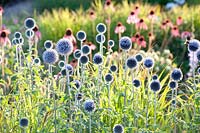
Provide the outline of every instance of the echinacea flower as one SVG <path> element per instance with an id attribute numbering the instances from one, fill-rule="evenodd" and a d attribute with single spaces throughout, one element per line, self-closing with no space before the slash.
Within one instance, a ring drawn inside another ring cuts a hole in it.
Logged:
<path id="1" fill-rule="evenodd" d="M 81 64 L 86 65 L 87 64 L 89 60 L 88 56 L 84 55 L 83 54 L 80 58 L 80 62 Z"/>
<path id="2" fill-rule="evenodd" d="M 117 124 L 115 125 L 114 125 L 113 129 L 113 133 L 124 133 L 124 128 L 121 124 Z"/>
<path id="3" fill-rule="evenodd" d="M 34 31 L 35 37 L 35 41 L 37 41 L 41 40 L 42 36 L 40 30 L 39 32 L 39 28 L 36 24 L 35 26 L 32 30 Z"/>
<path id="4" fill-rule="evenodd" d="M 111 0 L 105 0 L 104 9 L 107 11 L 114 11 L 115 10 L 113 4 L 112 6 Z"/>
<path id="5" fill-rule="evenodd" d="M 32 18 L 26 18 L 24 22 L 24 24 L 25 28 L 30 29 L 34 28 L 36 23 L 34 19 Z"/>
<path id="6" fill-rule="evenodd" d="M 90 54 L 91 52 L 91 50 L 89 46 L 87 45 L 83 45 L 81 49 L 81 52 L 86 55 Z"/>
<path id="7" fill-rule="evenodd" d="M 179 30 L 177 26 L 173 26 L 173 28 L 171 30 L 171 35 L 174 37 L 179 37 L 180 35 Z"/>
<path id="8" fill-rule="evenodd" d="M 57 62 L 58 58 L 58 54 L 56 50 L 52 49 L 47 49 L 43 54 L 42 56 L 44 63 L 51 64 L 55 64 L 53 63 Z"/>
<path id="9" fill-rule="evenodd" d="M 76 67 L 78 63 L 77 59 L 72 59 L 70 63 L 69 63 L 74 69 Z"/>
<path id="10" fill-rule="evenodd" d="M 94 64 L 99 65 L 101 65 L 103 62 L 103 58 L 101 54 L 97 53 L 96 53 L 93 58 L 93 60 Z"/>
<path id="11" fill-rule="evenodd" d="M 140 80 L 135 78 L 135 80 L 134 78 L 132 82 L 134 87 L 138 88 L 142 85 L 141 84 Z"/>
<path id="12" fill-rule="evenodd" d="M 102 33 L 102 34 L 106 32 L 106 25 L 102 23 L 99 23 L 96 27 L 96 29 L 98 33 Z"/>
<path id="13" fill-rule="evenodd" d="M 186 39 L 189 40 L 187 39 L 192 37 L 192 33 L 187 31 L 183 31 L 181 34 L 181 39 L 186 40 Z"/>
<path id="14" fill-rule="evenodd" d="M 132 11 L 128 17 L 127 19 L 127 23 L 130 24 L 135 24 L 139 22 L 139 20 L 136 13 L 134 12 L 136 11 Z"/>
<path id="15" fill-rule="evenodd" d="M 109 84 L 113 82 L 113 78 L 112 74 L 108 73 L 107 73 L 104 78 L 107 84 L 108 83 Z"/>
<path id="16" fill-rule="evenodd" d="M 25 128 L 28 127 L 29 122 L 27 118 L 21 118 L 19 122 L 19 124 L 21 128 Z"/>
<path id="17" fill-rule="evenodd" d="M 76 49 L 73 54 L 73 55 L 75 59 L 79 59 L 80 58 L 82 54 L 81 55 L 81 50 L 80 49 Z"/>
<path id="18" fill-rule="evenodd" d="M 131 49 L 132 45 L 132 42 L 130 38 L 126 36 L 122 37 L 121 37 L 119 41 L 119 46 L 122 50 L 129 51 L 127 50 Z"/>
<path id="19" fill-rule="evenodd" d="M 170 81 L 168 86 L 169 86 L 170 89 L 176 89 L 178 87 L 178 83 L 175 81 Z"/>
<path id="20" fill-rule="evenodd" d="M 111 65 L 110 68 L 111 73 L 112 72 L 116 72 L 118 70 L 116 65 Z"/>
<path id="21" fill-rule="evenodd" d="M 144 66 L 148 69 L 152 69 L 154 65 L 154 61 L 153 58 L 149 57 L 148 57 L 144 59 Z"/>
<path id="22" fill-rule="evenodd" d="M 74 51 L 77 47 L 76 43 L 77 45 L 76 39 L 73 34 L 72 30 L 69 28 L 67 28 L 65 34 L 63 38 L 65 38 L 71 41 L 73 45 L 73 49 Z"/>
<path id="23" fill-rule="evenodd" d="M 139 32 L 138 34 L 137 32 L 131 39 L 131 41 L 135 43 L 139 40 L 140 36 Z"/>
<path id="24" fill-rule="evenodd" d="M 148 18 L 152 21 L 156 20 L 157 18 L 157 16 L 156 16 L 154 11 L 152 9 L 149 13 Z"/>
<path id="25" fill-rule="evenodd" d="M 86 38 L 86 33 L 83 31 L 81 30 L 77 32 L 76 36 L 79 41 L 84 41 Z"/>
<path id="26" fill-rule="evenodd" d="M 136 29 L 140 29 L 141 30 L 142 29 L 147 30 L 148 28 L 143 19 L 140 19 L 139 22 L 136 23 Z"/>
<path id="27" fill-rule="evenodd" d="M 121 22 L 118 22 L 117 26 L 115 28 L 115 33 L 118 34 L 125 33 L 123 32 L 127 29 L 126 28 Z"/>
<path id="28" fill-rule="evenodd" d="M 69 55 L 72 53 L 73 49 L 73 45 L 71 41 L 67 39 L 63 38 L 59 40 L 56 45 L 56 49 L 58 53 L 58 54 L 62 55 L 66 55 L 64 56 Z"/>
<path id="29" fill-rule="evenodd" d="M 157 80 L 153 80 L 150 84 L 150 89 L 155 92 L 159 91 L 161 88 L 160 82 Z"/>
<path id="30" fill-rule="evenodd" d="M 97 18 L 96 17 L 95 12 L 92 10 L 89 12 L 89 16 L 92 22 L 93 21 Z"/>
<path id="31" fill-rule="evenodd" d="M 53 48 L 53 44 L 52 41 L 48 40 L 47 39 L 44 43 L 45 50 L 46 49 L 52 49 Z"/>
<path id="32" fill-rule="evenodd" d="M 90 48 L 91 50 L 95 50 L 96 49 L 96 45 L 91 42 L 87 42 L 87 44 Z"/>
<path id="33" fill-rule="evenodd" d="M 1 17 L 4 11 L 2 6 L 0 6 L 0 15 Z"/>
<path id="34" fill-rule="evenodd" d="M 133 69 L 137 68 L 137 61 L 135 57 L 129 57 L 126 61 L 126 65 L 129 69 Z"/>
<path id="35" fill-rule="evenodd" d="M 136 15 L 138 15 L 140 10 L 139 6 L 135 6 L 135 7 L 134 11 Z"/>
<path id="36" fill-rule="evenodd" d="M 182 17 L 179 16 L 176 21 L 176 23 L 178 26 L 182 24 L 183 22 Z"/>
<path id="37" fill-rule="evenodd" d="M 0 31 L 0 45 L 6 46 L 6 45 L 10 47 L 11 45 L 11 43 L 8 36 L 9 36 L 10 32 L 8 29 L 2 28 Z"/>
<path id="38" fill-rule="evenodd" d="M 174 69 L 173 70 L 170 75 L 171 79 L 178 82 L 178 81 L 182 80 L 183 76 L 181 69 L 176 68 Z"/>
<path id="39" fill-rule="evenodd" d="M 146 46 L 146 41 L 144 40 L 144 36 L 140 36 L 138 40 L 137 39 L 137 44 L 140 46 L 145 48 Z"/>
<path id="40" fill-rule="evenodd" d="M 189 41 L 188 46 L 188 50 L 191 52 L 196 52 L 200 47 L 200 41 L 196 39 L 193 39 Z"/>
<path id="41" fill-rule="evenodd" d="M 84 104 L 84 107 L 85 111 L 89 112 L 89 113 L 93 112 L 95 108 L 95 104 L 94 101 L 89 99 L 90 100 L 86 100 Z"/>

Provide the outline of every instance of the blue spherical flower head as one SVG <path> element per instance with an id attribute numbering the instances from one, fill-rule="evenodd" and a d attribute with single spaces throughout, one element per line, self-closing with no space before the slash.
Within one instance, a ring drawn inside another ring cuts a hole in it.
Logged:
<path id="1" fill-rule="evenodd" d="M 143 60 L 143 56 L 139 53 L 135 55 L 135 57 L 138 63 L 141 63 Z"/>
<path id="2" fill-rule="evenodd" d="M 79 101 L 81 101 L 83 98 L 83 94 L 81 93 L 77 93 L 76 95 L 76 99 Z"/>
<path id="3" fill-rule="evenodd" d="M 113 72 L 117 72 L 118 69 L 116 65 L 111 65 L 110 67 L 110 71 Z"/>
<path id="4" fill-rule="evenodd" d="M 18 39 L 22 37 L 21 33 L 19 32 L 15 32 L 14 35 L 14 37 Z"/>
<path id="5" fill-rule="evenodd" d="M 52 49 L 49 49 L 44 52 L 43 53 L 43 57 L 42 55 L 44 63 L 51 64 L 53 64 L 58 61 L 58 54 L 56 50 Z"/>
<path id="6" fill-rule="evenodd" d="M 132 46 L 132 42 L 130 38 L 126 36 L 124 37 L 122 37 L 119 41 L 119 46 L 122 50 L 129 51 L 127 50 L 131 49 Z"/>
<path id="7" fill-rule="evenodd" d="M 91 52 L 91 50 L 89 46 L 87 45 L 83 45 L 81 49 L 82 53 L 86 55 L 90 54 Z"/>
<path id="8" fill-rule="evenodd" d="M 199 75 L 200 73 L 200 67 L 198 67 L 197 72 Z"/>
<path id="9" fill-rule="evenodd" d="M 199 62 L 200 62 L 200 50 L 198 50 L 196 54 L 196 56 Z"/>
<path id="10" fill-rule="evenodd" d="M 101 54 L 96 53 L 93 58 L 93 60 L 94 64 L 98 65 L 102 65 L 103 61 L 103 58 Z"/>
<path id="11" fill-rule="evenodd" d="M 86 33 L 83 31 L 81 30 L 77 32 L 76 36 L 79 41 L 84 41 L 86 38 Z"/>
<path id="12" fill-rule="evenodd" d="M 24 24 L 25 28 L 30 29 L 34 28 L 35 26 L 35 20 L 32 18 L 26 18 L 24 22 Z"/>
<path id="13" fill-rule="evenodd" d="M 63 61 L 59 61 L 58 64 L 59 68 L 64 68 L 65 64 L 65 62 Z"/>
<path id="14" fill-rule="evenodd" d="M 113 133 L 124 133 L 124 128 L 121 124 L 117 124 L 115 125 L 114 125 L 113 129 Z"/>
<path id="15" fill-rule="evenodd" d="M 126 61 L 126 66 L 130 69 L 136 69 L 137 67 L 137 61 L 135 57 L 129 57 Z"/>
<path id="16" fill-rule="evenodd" d="M 89 112 L 89 113 L 93 112 L 95 108 L 95 104 L 93 100 L 86 100 L 84 104 L 84 107 L 85 111 Z"/>
<path id="17" fill-rule="evenodd" d="M 21 37 L 17 39 L 20 45 L 21 43 L 21 45 L 24 44 L 24 39 L 25 38 Z"/>
<path id="18" fill-rule="evenodd" d="M 133 81 L 132 82 L 134 87 L 139 88 L 141 85 L 141 83 L 139 79 L 133 79 Z"/>
<path id="19" fill-rule="evenodd" d="M 115 44 L 113 40 L 109 40 L 108 42 L 108 46 L 111 48 L 114 47 L 114 43 Z"/>
<path id="20" fill-rule="evenodd" d="M 158 75 L 156 74 L 155 73 L 152 77 L 153 80 L 158 80 Z"/>
<path id="21" fill-rule="evenodd" d="M 174 105 L 176 104 L 176 100 L 174 98 L 172 101 L 173 106 Z"/>
<path id="22" fill-rule="evenodd" d="M 45 50 L 46 49 L 52 49 L 53 48 L 53 44 L 52 41 L 48 40 L 47 39 L 44 43 Z"/>
<path id="23" fill-rule="evenodd" d="M 194 39 L 193 39 L 191 40 L 190 40 L 188 45 L 188 49 L 190 52 L 194 52 L 198 50 L 200 46 L 200 42 L 198 40 Z"/>
<path id="24" fill-rule="evenodd" d="M 41 62 L 39 58 L 35 58 L 33 61 L 34 64 L 38 66 L 42 63 Z"/>
<path id="25" fill-rule="evenodd" d="M 35 37 L 34 36 L 34 31 L 31 29 L 27 29 L 25 32 L 25 36 L 30 39 L 31 38 Z"/>
<path id="26" fill-rule="evenodd" d="M 62 55 L 66 55 L 64 56 L 69 55 L 73 52 L 73 45 L 71 41 L 67 39 L 63 38 L 59 40 L 56 45 L 56 49 L 58 53 L 58 54 Z"/>
<path id="27" fill-rule="evenodd" d="M 80 89 L 81 87 L 81 82 L 79 80 L 75 80 L 73 81 L 76 88 L 76 89 Z"/>
<path id="28" fill-rule="evenodd" d="M 65 67 L 69 75 L 72 75 L 73 73 L 73 69 L 72 65 L 68 64 L 67 63 Z"/>
<path id="29" fill-rule="evenodd" d="M 112 74 L 108 73 L 109 74 L 106 74 L 104 78 L 107 84 L 108 83 L 109 84 L 113 82 L 113 78 Z"/>
<path id="30" fill-rule="evenodd" d="M 178 81 L 182 80 L 183 76 L 181 69 L 175 68 L 171 73 L 171 75 L 170 76 L 172 80 L 177 81 Z"/>
<path id="31" fill-rule="evenodd" d="M 148 57 L 144 59 L 144 64 L 145 68 L 150 69 L 152 69 L 154 65 L 154 61 L 153 58 L 149 57 Z"/>
<path id="32" fill-rule="evenodd" d="M 155 92 L 159 91 L 161 88 L 160 82 L 157 80 L 153 80 L 150 84 L 150 89 Z"/>
<path id="33" fill-rule="evenodd" d="M 19 122 L 19 124 L 21 128 L 25 128 L 28 127 L 29 122 L 27 118 L 21 118 Z"/>
<path id="34" fill-rule="evenodd" d="M 17 41 L 18 39 L 17 38 L 13 38 L 12 41 L 12 45 L 18 45 Z"/>
<path id="35" fill-rule="evenodd" d="M 102 34 L 106 32 L 106 25 L 102 23 L 99 23 L 96 27 L 96 29 L 98 33 L 102 33 Z"/>
<path id="36" fill-rule="evenodd" d="M 96 35 L 96 42 L 99 43 L 104 43 L 105 41 L 105 35 L 99 33 L 99 34 Z"/>
<path id="37" fill-rule="evenodd" d="M 178 87 L 178 83 L 175 81 L 170 81 L 168 86 L 170 87 L 168 88 L 175 89 Z"/>
<path id="38" fill-rule="evenodd" d="M 75 59 L 79 59 L 81 56 L 81 50 L 77 49 L 76 49 L 73 54 L 73 55 Z"/>
<path id="39" fill-rule="evenodd" d="M 89 61 L 89 60 L 88 56 L 84 55 L 83 54 L 80 58 L 80 63 L 84 65 L 86 65 Z"/>

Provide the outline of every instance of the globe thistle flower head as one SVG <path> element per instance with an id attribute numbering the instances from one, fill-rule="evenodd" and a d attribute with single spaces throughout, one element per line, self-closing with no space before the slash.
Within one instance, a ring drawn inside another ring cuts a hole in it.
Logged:
<path id="1" fill-rule="evenodd" d="M 160 90 L 161 88 L 160 82 L 157 80 L 153 80 L 150 84 L 150 89 L 154 92 L 156 92 Z"/>
<path id="2" fill-rule="evenodd" d="M 108 46 L 111 48 L 114 47 L 114 43 L 115 44 L 113 40 L 109 40 L 108 42 Z"/>
<path id="3" fill-rule="evenodd" d="M 17 39 L 19 41 L 17 41 L 20 45 L 24 44 L 24 39 L 25 38 L 21 37 Z"/>
<path id="4" fill-rule="evenodd" d="M 81 56 L 81 50 L 80 49 L 76 49 L 73 54 L 73 55 L 75 59 L 79 59 Z"/>
<path id="5" fill-rule="evenodd" d="M 18 39 L 17 38 L 13 38 L 12 41 L 12 45 L 18 45 L 17 41 Z"/>
<path id="6" fill-rule="evenodd" d="M 93 58 L 93 60 L 94 64 L 99 65 L 101 65 L 103 62 L 103 58 L 101 54 L 97 53 L 96 53 Z"/>
<path id="7" fill-rule="evenodd" d="M 80 89 L 81 87 L 81 82 L 79 80 L 75 80 L 73 81 L 76 88 L 76 89 Z"/>
<path id="8" fill-rule="evenodd" d="M 175 68 L 176 69 L 172 69 L 174 70 L 172 71 L 170 76 L 172 80 L 177 81 L 178 81 L 182 80 L 183 76 L 181 69 Z"/>
<path id="9" fill-rule="evenodd" d="M 73 45 L 71 41 L 65 38 L 63 38 L 59 40 L 56 45 L 56 49 L 58 53 L 58 54 L 62 55 L 66 55 L 64 56 L 69 55 L 73 52 Z"/>
<path id="10" fill-rule="evenodd" d="M 105 41 L 105 35 L 99 33 L 99 34 L 96 35 L 96 42 L 99 43 L 104 43 Z"/>
<path id="11" fill-rule="evenodd" d="M 84 55 L 83 54 L 80 58 L 80 63 L 84 65 L 86 65 L 89 61 L 89 60 L 88 56 Z"/>
<path id="12" fill-rule="evenodd" d="M 77 32 L 76 36 L 79 41 L 84 41 L 86 38 L 86 33 L 83 31 L 81 30 Z"/>
<path id="13" fill-rule="evenodd" d="M 150 69 L 152 69 L 154 65 L 154 61 L 153 58 L 149 57 L 148 57 L 144 59 L 144 64 L 145 68 Z"/>
<path id="14" fill-rule="evenodd" d="M 200 67 L 197 68 L 197 72 L 200 76 Z"/>
<path id="15" fill-rule="evenodd" d="M 95 104 L 94 101 L 89 99 L 90 100 L 86 100 L 84 104 L 84 107 L 85 111 L 89 112 L 89 113 L 93 112 L 95 108 Z"/>
<path id="16" fill-rule="evenodd" d="M 122 37 L 119 41 L 119 46 L 122 50 L 129 51 L 127 50 L 131 49 L 132 45 L 132 42 L 130 38 L 126 36 Z"/>
<path id="17" fill-rule="evenodd" d="M 40 58 L 35 58 L 33 61 L 34 64 L 38 66 L 41 64 Z"/>
<path id="18" fill-rule="evenodd" d="M 200 41 L 196 40 L 197 39 L 193 39 L 189 41 L 188 45 L 188 49 L 190 52 L 194 52 L 198 50 L 200 46 Z"/>
<path id="19" fill-rule="evenodd" d="M 32 18 L 26 18 L 24 22 L 24 24 L 25 28 L 30 29 L 34 28 L 36 24 L 35 20 Z"/>
<path id="20" fill-rule="evenodd" d="M 34 31 L 31 29 L 27 29 L 25 32 L 25 36 L 29 39 L 34 37 Z"/>
<path id="21" fill-rule="evenodd" d="M 45 53 L 44 51 L 42 56 L 44 63 L 50 64 L 53 64 L 57 62 L 58 60 L 58 54 L 56 50 L 52 49 L 49 49 L 45 51 Z"/>
<path id="22" fill-rule="evenodd" d="M 137 67 L 137 61 L 135 57 L 129 57 L 126 61 L 126 66 L 130 69 L 136 69 Z"/>
<path id="23" fill-rule="evenodd" d="M 124 133 L 124 128 L 121 124 L 117 124 L 115 125 L 114 125 L 113 129 L 113 133 Z"/>
<path id="24" fill-rule="evenodd" d="M 87 45 L 83 45 L 81 49 L 82 53 L 86 55 L 90 54 L 91 52 L 91 50 L 89 46 Z"/>
<path id="25" fill-rule="evenodd" d="M 158 80 L 158 75 L 156 74 L 155 73 L 152 77 L 153 80 Z"/>
<path id="26" fill-rule="evenodd" d="M 72 65 L 68 64 L 67 65 L 66 63 L 65 68 L 70 76 L 71 75 L 73 74 L 73 69 Z"/>
<path id="27" fill-rule="evenodd" d="M 106 32 L 106 25 L 102 23 L 99 23 L 96 27 L 96 29 L 98 33 L 102 33 L 102 34 Z"/>
<path id="28" fill-rule="evenodd" d="M 52 41 L 48 40 L 47 39 L 44 43 L 45 50 L 46 49 L 52 49 L 53 48 L 53 44 Z"/>
<path id="29" fill-rule="evenodd" d="M 19 122 L 19 124 L 21 128 L 25 128 L 28 127 L 29 122 L 27 118 L 21 118 Z"/>
<path id="30" fill-rule="evenodd" d="M 76 95 L 76 99 L 79 101 L 81 101 L 83 98 L 83 94 L 81 93 L 77 93 Z"/>
<path id="31" fill-rule="evenodd" d="M 175 89 L 178 87 L 178 83 L 175 81 L 170 81 L 168 86 L 170 87 L 168 88 Z"/>
<path id="32" fill-rule="evenodd" d="M 17 39 L 22 37 L 21 33 L 19 32 L 15 32 L 14 34 L 14 38 L 18 38 Z"/>
<path id="33" fill-rule="evenodd" d="M 134 87 L 139 88 L 141 85 L 141 83 L 139 79 L 133 79 L 133 81 L 132 82 Z"/>
<path id="34" fill-rule="evenodd" d="M 198 50 L 196 54 L 196 56 L 199 62 L 200 62 L 200 50 Z"/>
<path id="35" fill-rule="evenodd" d="M 176 104 L 176 100 L 174 98 L 172 101 L 173 106 L 174 105 Z"/>
<path id="36" fill-rule="evenodd" d="M 58 64 L 59 68 L 64 68 L 65 64 L 65 62 L 63 61 L 59 61 Z"/>
<path id="37" fill-rule="evenodd" d="M 66 74 L 66 70 L 67 69 L 63 68 L 62 69 L 60 72 L 62 76 L 66 76 L 67 72 Z"/>
<path id="38" fill-rule="evenodd" d="M 110 67 L 110 71 L 113 72 L 117 72 L 118 69 L 116 65 L 111 65 Z"/>
<path id="39" fill-rule="evenodd" d="M 107 84 L 108 83 L 109 84 L 113 82 L 113 78 L 112 74 L 108 73 L 109 74 L 106 74 L 104 78 Z"/>
<path id="40" fill-rule="evenodd" d="M 143 61 L 143 57 L 142 54 L 139 53 L 135 55 L 135 57 L 138 63 L 141 63 Z"/>

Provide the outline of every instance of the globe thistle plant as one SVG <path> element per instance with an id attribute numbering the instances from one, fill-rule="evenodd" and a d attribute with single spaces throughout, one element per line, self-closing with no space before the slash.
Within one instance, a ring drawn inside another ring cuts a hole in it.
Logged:
<path id="1" fill-rule="evenodd" d="M 79 41 L 84 41 L 86 38 L 86 33 L 83 31 L 81 30 L 77 32 L 76 36 Z"/>
<path id="2" fill-rule="evenodd" d="M 196 56 L 199 62 L 200 62 L 200 50 L 198 50 L 196 54 Z"/>
<path id="3" fill-rule="evenodd" d="M 124 128 L 121 124 L 117 124 L 115 125 L 114 125 L 113 129 L 113 133 L 124 133 Z"/>
<path id="4" fill-rule="evenodd" d="M 153 80 L 158 80 L 158 75 L 156 74 L 155 73 L 152 77 Z"/>
<path id="5" fill-rule="evenodd" d="M 47 39 L 44 43 L 45 50 L 46 49 L 52 49 L 53 48 L 53 44 L 52 41 L 48 40 Z"/>
<path id="6" fill-rule="evenodd" d="M 77 93 L 76 95 L 76 99 L 77 101 L 81 101 L 83 98 L 83 94 L 81 93 Z"/>
<path id="7" fill-rule="evenodd" d="M 62 68 L 60 69 L 64 68 L 65 64 L 65 62 L 63 61 L 59 61 L 58 64 L 59 68 Z"/>
<path id="8" fill-rule="evenodd" d="M 143 57 L 142 54 L 139 53 L 135 55 L 135 57 L 138 63 L 141 63 L 143 61 Z"/>
<path id="9" fill-rule="evenodd" d="M 91 53 L 91 50 L 89 46 L 87 45 L 83 45 L 81 49 L 82 53 L 85 55 L 87 55 Z"/>
<path id="10" fill-rule="evenodd" d="M 200 47 L 200 41 L 195 39 L 193 39 L 189 41 L 188 46 L 188 50 L 191 52 L 196 52 Z"/>
<path id="11" fill-rule="evenodd" d="M 39 66 L 41 63 L 40 58 L 35 58 L 33 61 L 34 65 Z"/>
<path id="12" fill-rule="evenodd" d="M 32 29 L 27 29 L 25 32 L 25 36 L 29 39 L 33 38 L 34 37 L 34 33 Z"/>
<path id="13" fill-rule="evenodd" d="M 168 87 L 174 90 L 178 87 L 178 83 L 175 81 L 170 81 L 168 86 L 170 86 Z"/>
<path id="14" fill-rule="evenodd" d="M 148 57 L 144 59 L 144 64 L 145 68 L 150 69 L 152 69 L 154 65 L 154 61 L 153 58 L 149 57 Z"/>
<path id="15" fill-rule="evenodd" d="M 139 88 L 140 88 L 141 84 L 141 81 L 140 80 L 135 78 L 135 80 L 134 78 L 132 82 L 134 87 Z"/>
<path id="16" fill-rule="evenodd" d="M 30 29 L 34 28 L 36 24 L 35 20 L 32 18 L 26 18 L 24 22 L 24 24 L 25 28 Z"/>
<path id="17" fill-rule="evenodd" d="M 107 73 L 104 78 L 107 84 L 109 84 L 113 82 L 113 78 L 112 74 L 108 73 Z"/>
<path id="18" fill-rule="evenodd" d="M 108 45 L 110 48 L 114 47 L 115 43 L 114 40 L 110 40 L 108 41 Z"/>
<path id="19" fill-rule="evenodd" d="M 58 53 L 59 54 L 64 56 L 68 56 L 72 53 L 73 49 L 73 45 L 71 41 L 67 39 L 63 38 L 59 40 L 56 45 L 56 49 Z"/>
<path id="20" fill-rule="evenodd" d="M 84 55 L 83 54 L 80 58 L 80 63 L 84 65 L 86 65 L 89 61 L 89 60 L 88 56 Z"/>
<path id="21" fill-rule="evenodd" d="M 97 32 L 103 34 L 106 32 L 106 25 L 102 23 L 99 23 L 96 27 Z"/>
<path id="22" fill-rule="evenodd" d="M 103 58 L 101 54 L 97 53 L 96 53 L 93 58 L 93 60 L 94 64 L 98 65 L 102 65 L 103 61 Z"/>
<path id="23" fill-rule="evenodd" d="M 126 66 L 130 69 L 136 69 L 137 67 L 137 61 L 135 57 L 129 57 L 126 61 Z"/>
<path id="24" fill-rule="evenodd" d="M 80 49 L 76 49 L 73 54 L 73 55 L 75 59 L 79 59 L 80 58 L 82 54 L 81 55 L 81 50 Z"/>
<path id="25" fill-rule="evenodd" d="M 182 80 L 183 76 L 181 69 L 176 68 L 174 69 L 173 70 L 170 75 L 171 79 L 178 82 L 178 81 Z"/>
<path id="26" fill-rule="evenodd" d="M 79 90 L 81 87 L 81 82 L 79 80 L 75 80 L 73 81 L 76 88 L 77 89 Z"/>
<path id="27" fill-rule="evenodd" d="M 113 73 L 118 71 L 118 69 L 116 65 L 111 65 L 110 67 L 110 71 L 113 72 Z"/>
<path id="28" fill-rule="evenodd" d="M 19 122 L 19 124 L 21 128 L 25 128 L 28 127 L 29 121 L 27 118 L 21 118 Z"/>
<path id="29" fill-rule="evenodd" d="M 44 51 L 42 56 L 44 63 L 51 64 L 51 65 L 57 62 L 58 60 L 58 54 L 56 50 L 52 49 L 47 49 L 49 50 Z"/>
<path id="30" fill-rule="evenodd" d="M 14 34 L 14 38 L 17 38 L 18 39 L 22 37 L 21 33 L 19 32 L 15 32 Z"/>
<path id="31" fill-rule="evenodd" d="M 161 88 L 160 82 L 157 80 L 153 80 L 150 84 L 150 89 L 154 92 L 158 92 Z"/>
<path id="32" fill-rule="evenodd" d="M 125 36 L 121 38 L 120 38 L 119 42 L 119 46 L 122 50 L 127 51 L 130 49 L 131 49 L 132 45 L 132 42 L 130 38 L 126 36 Z"/>

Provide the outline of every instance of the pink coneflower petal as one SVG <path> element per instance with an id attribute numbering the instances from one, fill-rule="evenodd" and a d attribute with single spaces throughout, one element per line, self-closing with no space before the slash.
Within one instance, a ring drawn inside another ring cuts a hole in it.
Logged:
<path id="1" fill-rule="evenodd" d="M 173 37 L 177 37 L 180 36 L 179 30 L 177 26 L 174 26 L 171 30 L 171 34 Z"/>
<path id="2" fill-rule="evenodd" d="M 123 25 L 122 24 L 121 22 L 118 22 L 117 27 L 116 25 L 115 32 L 116 34 L 123 33 L 126 29 L 127 28 Z"/>
<path id="3" fill-rule="evenodd" d="M 182 17 L 179 16 L 176 21 L 176 23 L 178 26 L 182 24 L 183 22 Z"/>
<path id="4" fill-rule="evenodd" d="M 192 33 L 187 31 L 183 31 L 181 34 L 181 38 L 184 40 L 185 40 L 189 37 L 190 39 L 192 37 Z"/>
<path id="5" fill-rule="evenodd" d="M 2 15 L 4 11 L 2 6 L 0 6 L 0 15 Z"/>
<path id="6" fill-rule="evenodd" d="M 141 20 L 137 23 L 136 24 L 136 29 L 142 29 L 147 30 L 148 28 L 146 24 L 145 24 L 143 19 L 139 19 Z"/>
<path id="7" fill-rule="evenodd" d="M 134 11 L 132 11 L 128 17 L 127 19 L 127 23 L 130 24 L 134 24 L 139 22 L 139 19 Z"/>

